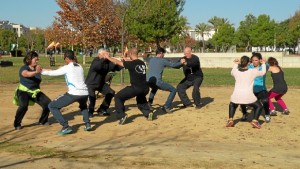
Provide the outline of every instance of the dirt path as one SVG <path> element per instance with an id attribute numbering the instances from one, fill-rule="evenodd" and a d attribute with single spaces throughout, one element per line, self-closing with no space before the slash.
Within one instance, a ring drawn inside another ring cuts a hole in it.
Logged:
<path id="1" fill-rule="evenodd" d="M 51 169 L 70 168 L 151 168 L 155 169 L 168 168 L 172 169 L 191 168 L 293 168 L 300 168 L 300 128 L 298 111 L 300 107 L 299 102 L 300 89 L 289 89 L 288 93 L 284 98 L 291 112 L 289 116 L 280 115 L 273 117 L 271 123 L 263 123 L 265 118 L 261 117 L 262 129 L 253 129 L 248 122 L 238 122 L 234 128 L 224 128 L 228 115 L 228 104 L 233 87 L 201 87 L 202 96 L 205 106 L 198 111 L 193 108 L 181 109 L 176 108 L 180 103 L 177 95 L 173 106 L 178 110 L 171 114 L 164 114 L 159 107 L 166 99 L 168 93 L 159 91 L 154 101 L 155 113 L 154 121 L 147 121 L 135 106 L 135 100 L 133 99 L 127 102 L 129 119 L 125 125 L 119 126 L 114 115 L 107 117 L 96 116 L 91 119 L 94 131 L 88 132 L 83 131 L 83 122 L 77 103 L 63 109 L 63 113 L 69 120 L 69 124 L 73 126 L 76 133 L 64 136 L 60 136 L 55 133 L 62 128 L 50 114 L 50 120 L 53 124 L 49 126 L 38 126 L 33 124 L 38 120 L 41 110 L 39 106 L 30 107 L 22 123 L 25 127 L 19 131 L 13 130 L 12 124 L 17 106 L 12 105 L 12 96 L 15 85 L 1 85 L 0 112 L 1 116 L 0 133 L 0 168 L 47 168 Z M 41 89 L 52 99 L 66 91 L 64 84 L 45 85 Z M 112 86 L 117 91 L 121 90 L 122 86 Z M 235 118 L 241 118 L 241 113 L 237 112 Z M 98 106 L 102 99 L 97 99 Z"/>

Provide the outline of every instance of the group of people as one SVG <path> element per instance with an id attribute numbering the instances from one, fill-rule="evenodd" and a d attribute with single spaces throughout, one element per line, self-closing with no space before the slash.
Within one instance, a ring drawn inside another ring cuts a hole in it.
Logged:
<path id="1" fill-rule="evenodd" d="M 259 122 L 259 118 L 263 109 L 265 113 L 265 120 L 268 124 L 271 120 L 271 116 L 275 116 L 277 114 L 274 106 L 272 101 L 273 97 L 281 107 L 283 109 L 282 114 L 284 115 L 288 115 L 289 111 L 285 103 L 282 99 L 282 97 L 288 90 L 287 86 L 282 69 L 279 65 L 277 60 L 273 57 L 269 57 L 267 63 L 262 59 L 262 55 L 259 53 L 254 53 L 250 59 L 248 56 L 242 56 L 241 59 L 234 59 L 234 66 L 232 69 L 231 74 L 235 79 L 235 85 L 233 93 L 230 100 L 229 107 L 229 118 L 227 122 L 226 127 L 234 127 L 235 124 L 233 118 L 238 105 L 240 105 L 243 115 L 241 119 L 243 121 L 247 121 L 247 106 L 253 108 L 254 116 L 251 125 L 255 128 L 262 128 Z M 273 81 L 273 87 L 268 93 L 266 85 L 266 73 L 267 71 L 271 72 L 271 76 Z"/>
<path id="2" fill-rule="evenodd" d="M 83 116 L 83 120 L 85 124 L 84 130 L 87 131 L 93 130 L 89 120 L 93 115 L 95 111 L 96 92 L 102 93 L 105 97 L 101 105 L 96 111 L 99 115 L 110 116 L 108 109 L 113 98 L 115 102 L 115 110 L 114 112 L 119 120 L 120 125 L 124 125 L 128 116 L 125 112 L 125 101 L 135 97 L 139 109 L 150 122 L 153 118 L 153 109 L 151 105 L 153 103 L 154 97 L 158 89 L 171 92 L 166 102 L 161 109 L 167 113 L 172 112 L 172 103 L 177 91 L 180 98 L 183 104 L 182 108 L 189 107 L 193 107 L 193 104 L 187 95 L 186 90 L 193 86 L 192 96 L 196 109 L 201 108 L 201 98 L 199 89 L 203 79 L 203 74 L 198 56 L 192 54 L 191 48 L 187 47 L 184 50 L 184 56 L 179 60 L 174 62 L 164 58 L 165 49 L 159 47 L 156 52 L 156 56 L 150 60 L 148 74 L 146 74 L 146 66 L 144 62 L 138 58 L 138 51 L 135 47 L 128 51 L 128 57 L 119 60 L 111 57 L 109 53 L 104 49 L 98 50 L 98 56 L 92 62 L 87 77 L 84 79 L 84 71 L 81 65 L 77 63 L 76 57 L 73 51 L 69 50 L 64 53 L 64 57 L 65 65 L 55 70 L 47 70 L 38 65 L 39 57 L 37 53 L 33 51 L 27 53 L 23 60 L 24 64 L 19 71 L 20 82 L 16 90 L 14 98 L 14 102 L 18 107 L 15 117 L 14 126 L 17 131 L 22 128 L 22 120 L 28 110 L 28 106 L 37 103 L 42 107 L 43 111 L 38 123 L 40 125 L 49 125 L 48 118 L 50 111 L 54 118 L 62 125 L 62 129 L 57 133 L 61 135 L 72 133 L 72 127 L 69 126 L 68 122 L 63 116 L 60 110 L 65 107 L 75 102 L 79 102 L 79 107 Z M 52 101 L 40 90 L 40 84 L 42 80 L 41 75 L 56 76 L 64 75 L 68 89 L 68 92 L 58 97 Z M 122 70 L 120 69 L 128 69 L 130 78 L 130 85 L 121 90 L 117 94 L 106 82 L 107 73 Z M 182 68 L 185 76 L 183 80 L 177 85 L 177 89 L 162 80 L 162 74 L 165 67 Z M 149 92 L 151 87 L 149 99 L 146 98 Z"/>

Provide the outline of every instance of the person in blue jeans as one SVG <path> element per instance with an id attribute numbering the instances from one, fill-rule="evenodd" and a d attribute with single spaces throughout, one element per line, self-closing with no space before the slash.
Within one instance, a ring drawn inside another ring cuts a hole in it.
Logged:
<path id="1" fill-rule="evenodd" d="M 66 82 L 68 88 L 68 92 L 61 96 L 50 102 L 48 106 L 55 119 L 64 127 L 57 134 L 63 135 L 68 134 L 72 132 L 72 128 L 68 125 L 68 121 L 64 119 L 61 112 L 61 108 L 65 107 L 75 102 L 79 102 L 79 107 L 83 116 L 83 121 L 85 122 L 85 126 L 84 130 L 89 131 L 92 129 L 90 124 L 89 115 L 87 104 L 88 96 L 88 89 L 84 79 L 84 71 L 81 65 L 76 62 L 76 58 L 73 51 L 69 50 L 64 53 L 64 58 L 66 65 L 61 67 L 56 70 L 43 70 L 42 75 L 56 76 L 63 75 L 65 76 Z"/>
<path id="2" fill-rule="evenodd" d="M 148 72 L 147 76 L 147 80 L 151 89 L 151 90 L 148 101 L 150 105 L 153 103 L 154 97 L 158 89 L 165 91 L 169 91 L 170 93 L 165 103 L 162 108 L 163 112 L 171 113 L 171 105 L 175 97 L 177 91 L 176 88 L 162 80 L 162 75 L 165 67 L 180 68 L 182 65 L 181 61 L 173 62 L 165 58 L 164 57 L 165 52 L 166 52 L 164 48 L 159 47 L 156 51 L 156 57 L 150 59 Z"/>

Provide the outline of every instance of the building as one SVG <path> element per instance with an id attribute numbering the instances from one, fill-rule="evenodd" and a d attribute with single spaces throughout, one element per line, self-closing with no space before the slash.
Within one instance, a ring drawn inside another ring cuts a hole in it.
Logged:
<path id="1" fill-rule="evenodd" d="M 204 38 L 204 41 L 206 41 L 212 38 L 212 37 L 215 33 L 215 31 L 213 30 L 207 31 L 209 32 L 204 32 L 204 36 L 202 38 L 201 34 L 197 33 L 194 29 L 191 29 L 187 31 L 187 34 L 192 38 L 198 41 L 202 41 Z"/>
<path id="2" fill-rule="evenodd" d="M 0 21 L 0 28 L 12 30 L 18 35 L 19 38 L 20 36 L 25 34 L 29 32 L 30 29 L 20 24 L 17 24 L 11 23 L 8 21 Z"/>

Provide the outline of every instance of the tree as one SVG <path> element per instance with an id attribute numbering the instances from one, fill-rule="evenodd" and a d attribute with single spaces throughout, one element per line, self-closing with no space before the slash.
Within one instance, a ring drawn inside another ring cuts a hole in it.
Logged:
<path id="1" fill-rule="evenodd" d="M 271 18 L 267 15 L 263 14 L 258 16 L 257 21 L 253 26 L 253 30 L 251 33 L 250 37 L 252 40 L 253 46 L 258 46 L 263 47 L 272 46 L 274 45 L 275 31 L 275 21 L 270 19 Z"/>
<path id="2" fill-rule="evenodd" d="M 0 27 L 0 49 L 7 51 L 11 51 L 11 46 L 12 44 L 16 44 L 17 40 L 16 39 L 17 35 L 11 30 L 5 29 L 1 29 Z"/>
<path id="3" fill-rule="evenodd" d="M 205 44 L 204 35 L 208 33 L 210 32 L 208 31 L 210 31 L 212 27 L 209 25 L 205 23 L 198 23 L 200 24 L 196 25 L 195 31 L 201 35 L 202 39 L 201 38 L 202 43 L 201 52 L 203 52 L 205 48 Z"/>
<path id="4" fill-rule="evenodd" d="M 240 25 L 237 30 L 236 33 L 237 44 L 239 44 L 239 46 L 242 46 L 246 48 L 246 51 L 250 51 L 252 45 L 251 36 L 253 29 L 253 25 L 255 25 L 257 21 L 257 18 L 251 14 L 249 14 L 245 16 L 245 20 L 240 22 Z"/>
<path id="5" fill-rule="evenodd" d="M 291 42 L 292 40 L 292 45 L 294 48 L 297 44 L 298 40 L 300 37 L 300 10 L 299 10 L 295 12 L 294 16 L 291 17 L 289 21 L 289 32 L 292 36 Z M 299 48 L 298 50 L 300 50 Z"/>
<path id="6" fill-rule="evenodd" d="M 68 45 L 71 43 L 75 45 L 80 45 L 85 48 L 92 46 L 109 45 L 114 43 L 119 40 L 120 36 L 119 32 L 120 24 L 119 18 L 115 15 L 115 8 L 114 4 L 112 0 L 56 0 L 61 9 L 62 10 L 57 12 L 59 16 L 55 20 L 53 24 L 50 28 L 55 32 L 61 34 L 50 33 L 48 28 L 48 38 L 53 35 L 52 39 L 58 38 Z"/>
<path id="7" fill-rule="evenodd" d="M 180 21 L 180 14 L 182 11 L 185 0 L 128 0 L 130 6 L 131 6 L 125 19 L 125 22 L 128 29 L 129 33 L 134 35 L 140 39 L 145 42 L 155 42 L 158 48 L 160 46 L 160 42 L 170 39 L 175 35 L 181 33 L 183 26 Z"/>
<path id="8" fill-rule="evenodd" d="M 210 25 L 211 23 L 213 27 L 216 33 L 217 32 L 218 32 L 219 27 L 224 24 L 229 24 L 229 22 L 227 18 L 220 18 L 216 16 L 212 17 L 214 18 L 209 19 L 208 23 L 209 21 Z"/>
<path id="9" fill-rule="evenodd" d="M 234 39 L 235 29 L 232 25 L 232 24 L 225 23 L 225 24 L 220 25 L 218 29 L 218 33 L 217 31 L 212 38 L 213 44 L 214 42 L 215 47 L 217 46 L 221 46 L 221 50 L 224 52 L 226 52 L 229 48 L 232 44 L 233 46 Z M 217 49 L 216 47 L 217 51 L 219 51 L 218 48 Z"/>

